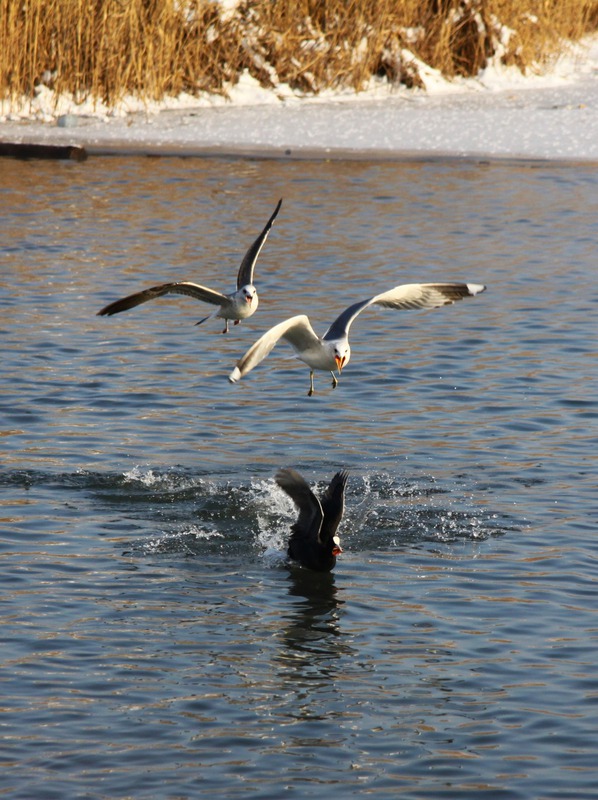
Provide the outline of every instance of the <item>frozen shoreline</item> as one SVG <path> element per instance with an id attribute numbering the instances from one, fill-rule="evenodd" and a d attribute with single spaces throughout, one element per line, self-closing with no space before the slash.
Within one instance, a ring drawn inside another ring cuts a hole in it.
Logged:
<path id="1" fill-rule="evenodd" d="M 378 86 L 363 94 L 299 99 L 292 94 L 265 92 L 248 75 L 233 91 L 231 100 L 184 98 L 159 106 L 112 115 L 90 111 L 76 115 L 72 110 L 53 118 L 49 111 L 37 112 L 38 119 L 12 114 L 0 118 L 0 142 L 82 146 L 91 154 L 187 155 L 292 158 L 349 158 L 374 159 L 423 158 L 527 159 L 598 162 L 598 38 L 547 76 L 525 78 L 512 71 L 489 70 L 478 79 L 449 84 L 431 75 L 427 93 Z"/>

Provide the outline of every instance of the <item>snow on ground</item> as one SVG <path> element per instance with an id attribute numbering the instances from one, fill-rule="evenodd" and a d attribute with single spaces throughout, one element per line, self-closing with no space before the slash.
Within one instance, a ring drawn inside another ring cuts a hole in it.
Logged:
<path id="1" fill-rule="evenodd" d="M 579 45 L 560 59 L 547 74 L 524 76 L 515 69 L 493 64 L 473 79 L 448 82 L 431 68 L 421 68 L 427 90 L 394 89 L 381 81 L 374 81 L 364 93 L 326 92 L 312 98 L 299 97 L 284 85 L 266 91 L 248 74 L 244 74 L 238 84 L 230 89 L 229 98 L 180 96 L 155 105 L 127 99 L 112 113 L 97 105 L 76 105 L 64 96 L 58 101 L 45 86 L 36 98 L 15 109 L 0 102 L 0 142 L 69 145 L 80 145 L 95 153 L 115 152 L 258 155 L 297 157 L 370 157 L 380 158 L 454 156 L 598 161 L 598 36 Z"/>

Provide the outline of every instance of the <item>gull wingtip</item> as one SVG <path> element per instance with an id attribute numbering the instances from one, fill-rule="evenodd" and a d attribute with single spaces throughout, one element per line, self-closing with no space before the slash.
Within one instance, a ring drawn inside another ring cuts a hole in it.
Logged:
<path id="1" fill-rule="evenodd" d="M 234 383 L 238 382 L 241 378 L 241 373 L 238 367 L 235 367 L 233 371 L 230 373 L 229 378 L 229 382 Z"/>

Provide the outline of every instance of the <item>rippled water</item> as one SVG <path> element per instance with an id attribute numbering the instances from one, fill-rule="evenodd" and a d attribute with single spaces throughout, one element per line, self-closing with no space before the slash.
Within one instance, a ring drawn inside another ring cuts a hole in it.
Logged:
<path id="1" fill-rule="evenodd" d="M 404 163 L 97 158 L 81 164 L 3 161 L 0 165 L 2 394 L 0 496 L 2 608 L 0 795 L 15 798 L 140 798 L 241 797 L 594 798 L 596 793 L 598 432 L 597 321 L 598 169 L 584 165 L 452 162 Z M 488 283 L 485 295 L 432 313 L 369 309 L 352 326 L 353 358 L 334 391 L 324 373 L 316 376 L 316 395 L 307 398 L 308 372 L 283 344 L 237 386 L 226 381 L 234 362 L 266 327 L 304 310 L 320 333 L 346 305 L 403 282 L 439 279 Z M 279 466 L 294 466 L 320 487 L 341 467 L 350 469 L 342 555 L 330 576 L 286 568 L 283 548 L 295 512 L 272 478 Z M 109 301 L 156 282 L 188 278 L 228 292 L 241 258 L 282 195 L 283 207 L 258 264 L 260 311 L 225 337 L 215 320 L 195 328 L 207 307 L 173 296 L 108 319 L 94 314 Z"/>

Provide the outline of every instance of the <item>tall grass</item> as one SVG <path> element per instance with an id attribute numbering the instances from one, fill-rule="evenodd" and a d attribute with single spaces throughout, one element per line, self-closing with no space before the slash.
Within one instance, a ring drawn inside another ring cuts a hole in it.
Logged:
<path id="1" fill-rule="evenodd" d="M 391 82 L 417 86 L 420 80 L 412 54 L 449 77 L 473 75 L 495 57 L 524 71 L 550 61 L 566 40 L 575 40 L 598 28 L 598 0 L 243 0 L 232 15 L 225 15 L 214 0 L 0 0 L 0 98 L 16 99 L 31 94 L 40 82 L 48 83 L 58 93 L 69 93 L 79 100 L 92 98 L 113 106 L 126 93 L 153 100 L 185 91 L 222 93 L 246 69 L 266 87 L 284 83 L 310 94 L 329 87 L 363 88 L 372 75 L 386 76 Z"/>

